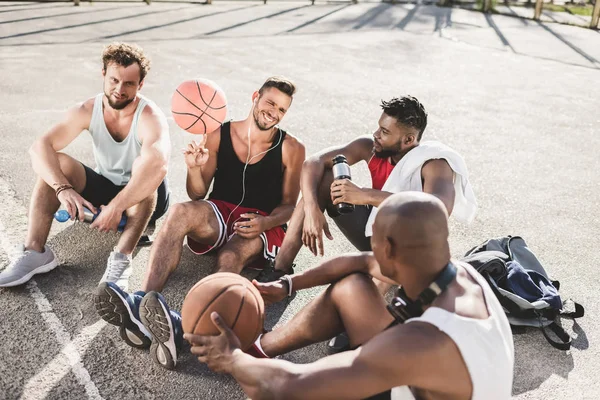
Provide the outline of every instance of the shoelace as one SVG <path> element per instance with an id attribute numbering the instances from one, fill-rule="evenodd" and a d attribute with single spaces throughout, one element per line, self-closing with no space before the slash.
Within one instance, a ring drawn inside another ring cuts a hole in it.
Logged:
<path id="1" fill-rule="evenodd" d="M 9 255 L 9 259 L 11 263 L 11 264 L 16 265 L 20 260 L 26 256 L 27 252 L 22 246 L 15 246 L 12 250 Z"/>
<path id="2" fill-rule="evenodd" d="M 112 258 L 109 261 L 109 265 L 107 269 L 107 280 L 111 281 L 118 280 L 122 275 L 125 269 L 130 265 L 128 260 L 116 260 Z"/>

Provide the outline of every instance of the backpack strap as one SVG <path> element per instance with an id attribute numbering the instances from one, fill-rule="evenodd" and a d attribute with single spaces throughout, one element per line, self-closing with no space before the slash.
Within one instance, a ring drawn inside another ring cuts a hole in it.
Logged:
<path id="1" fill-rule="evenodd" d="M 563 308 L 559 311 L 560 316 L 574 319 L 583 317 L 585 313 L 585 309 L 581 304 L 577 303 L 570 299 L 568 299 L 563 302 Z"/>
<path id="2" fill-rule="evenodd" d="M 560 350 L 566 351 L 570 349 L 572 340 L 569 334 L 560 326 L 555 322 L 553 322 L 549 325 L 541 327 L 542 332 L 547 341 L 554 347 Z M 550 337 L 548 331 L 552 332 L 561 340 L 559 341 L 555 340 Z M 540 325 L 541 323 L 541 315 L 540 317 Z"/>

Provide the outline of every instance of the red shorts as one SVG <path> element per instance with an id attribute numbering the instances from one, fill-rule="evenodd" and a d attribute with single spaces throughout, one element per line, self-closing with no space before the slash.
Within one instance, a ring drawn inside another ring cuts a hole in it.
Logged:
<path id="1" fill-rule="evenodd" d="M 254 212 L 264 216 L 269 215 L 261 210 L 241 206 L 236 208 L 236 205 L 220 200 L 203 200 L 211 205 L 219 223 L 219 235 L 217 240 L 212 246 L 199 243 L 195 241 L 191 238 L 187 236 L 187 244 L 191 251 L 197 254 L 201 255 L 220 248 L 235 234 L 233 228 L 234 223 L 240 219 L 242 214 L 250 212 Z M 274 260 L 280 248 L 284 238 L 285 232 L 282 226 L 278 226 L 261 233 L 259 237 L 263 240 L 263 258 L 266 260 Z"/>

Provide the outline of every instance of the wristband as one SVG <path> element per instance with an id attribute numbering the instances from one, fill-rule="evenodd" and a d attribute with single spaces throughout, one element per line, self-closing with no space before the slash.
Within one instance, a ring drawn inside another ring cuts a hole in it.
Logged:
<path id="1" fill-rule="evenodd" d="M 69 184 L 61 184 L 55 189 L 55 193 L 57 197 L 62 191 L 66 190 L 73 189 L 73 186 Z"/>
<path id="2" fill-rule="evenodd" d="M 281 282 L 287 285 L 288 289 L 288 297 L 291 297 L 293 292 L 292 277 L 288 275 L 284 275 L 278 280 Z"/>

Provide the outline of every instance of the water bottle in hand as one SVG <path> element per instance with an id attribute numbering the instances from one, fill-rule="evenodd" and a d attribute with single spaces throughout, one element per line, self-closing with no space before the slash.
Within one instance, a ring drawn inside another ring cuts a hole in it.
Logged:
<path id="1" fill-rule="evenodd" d="M 340 154 L 333 158 L 333 174 L 335 180 L 346 179 L 351 180 L 351 175 L 350 168 L 348 164 L 345 156 Z M 336 206 L 337 211 L 341 214 L 345 214 L 352 213 L 355 207 L 353 204 L 345 203 L 338 203 Z"/>
<path id="2" fill-rule="evenodd" d="M 54 215 L 55 220 L 59 222 L 64 222 L 68 221 L 71 217 L 69 213 L 65 210 L 58 210 Z M 95 214 L 85 207 L 84 208 L 84 222 L 88 223 L 92 223 L 96 218 L 99 215 L 100 211 Z M 124 213 L 123 215 L 117 229 L 119 232 L 123 231 L 127 221 L 127 217 Z"/>

